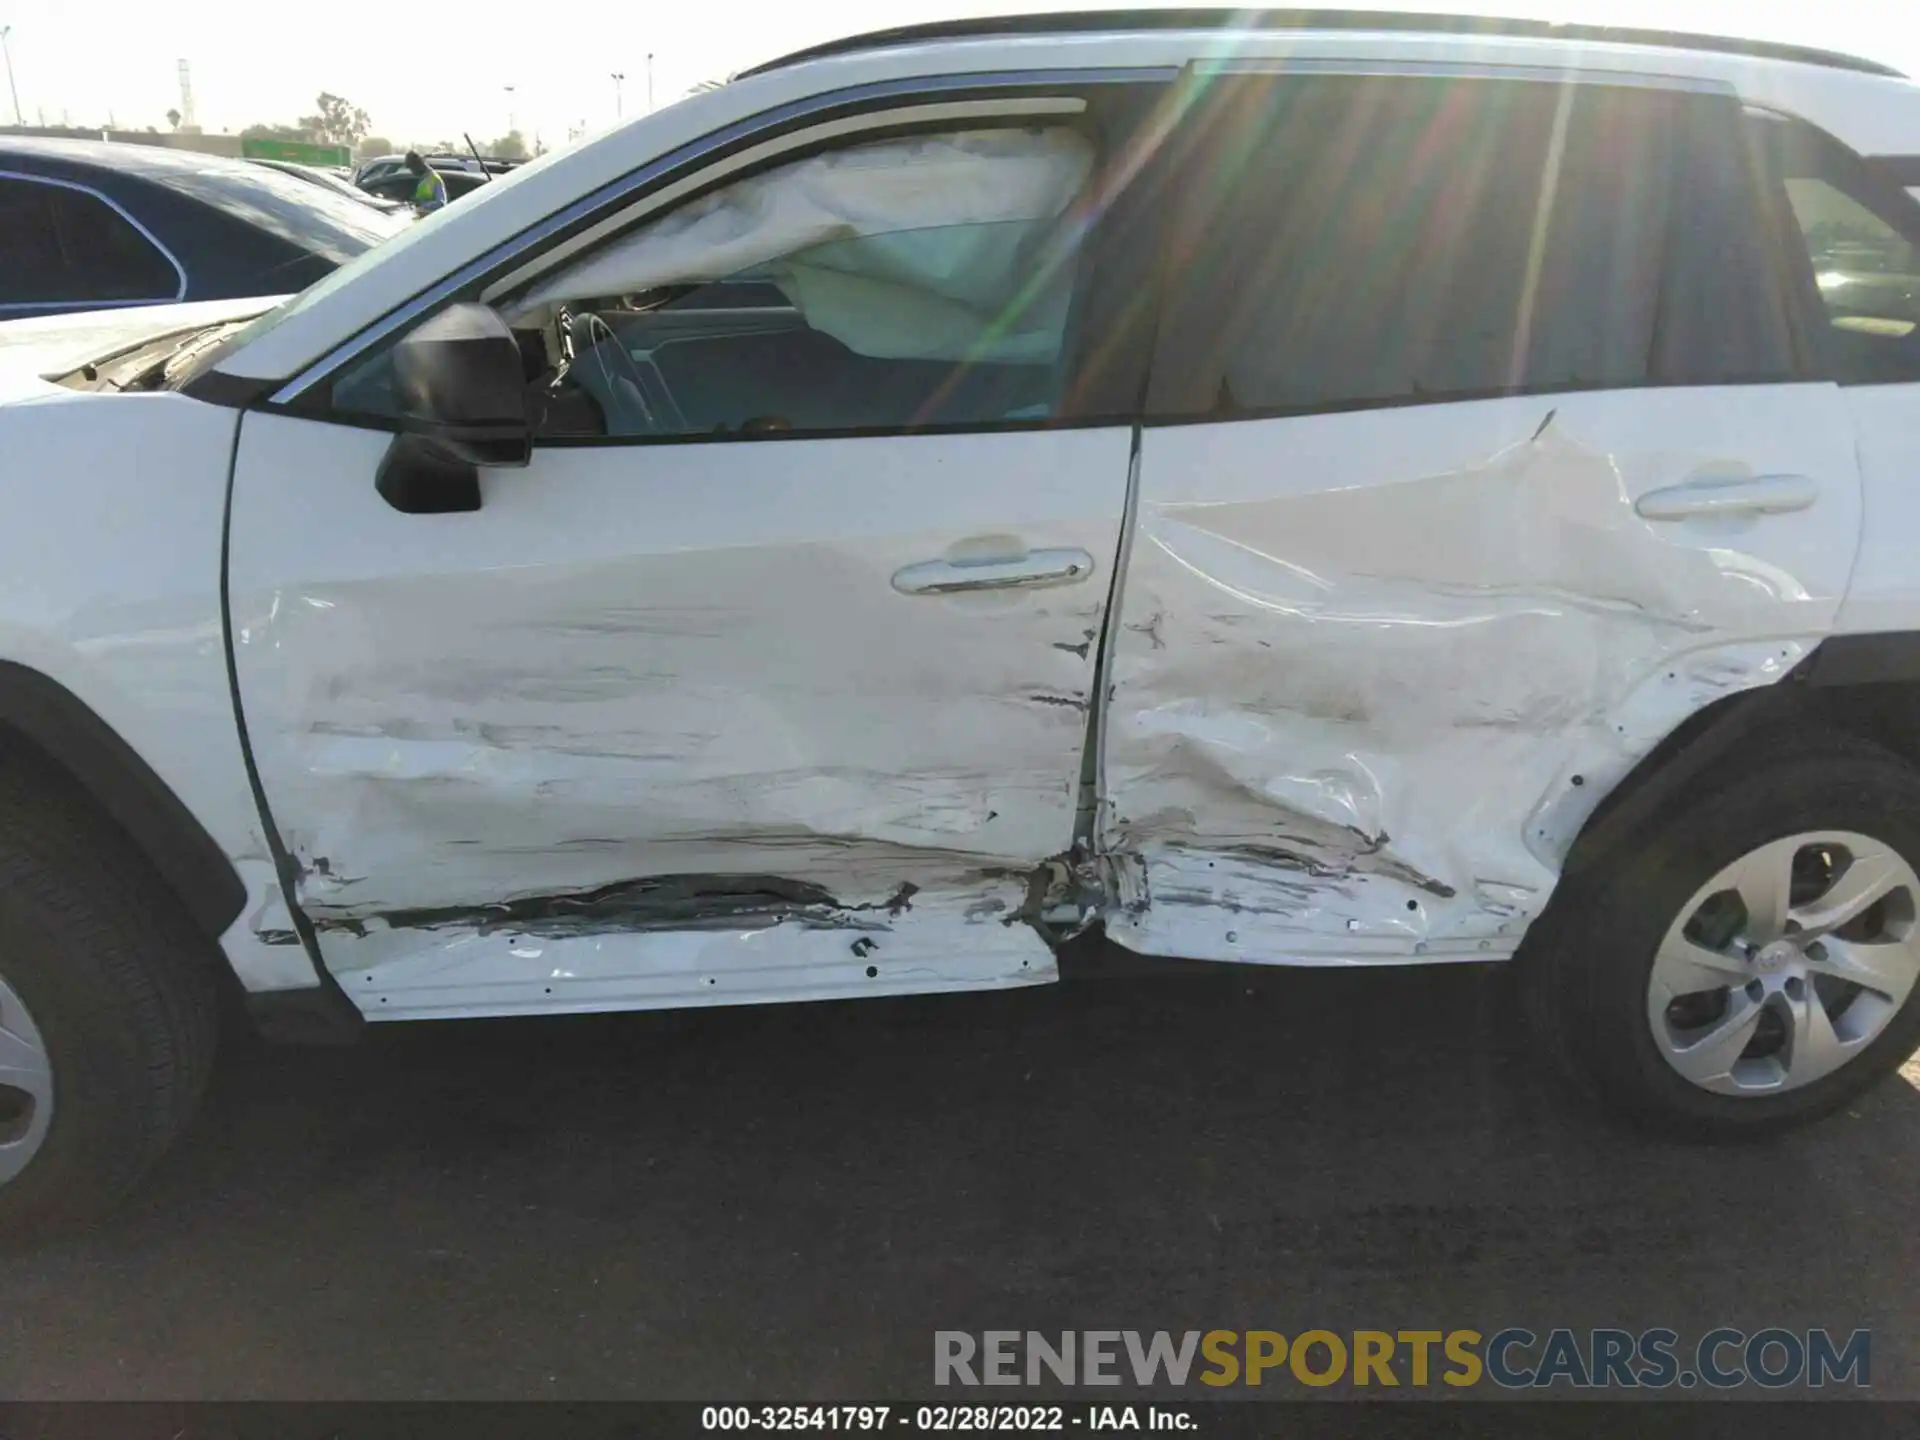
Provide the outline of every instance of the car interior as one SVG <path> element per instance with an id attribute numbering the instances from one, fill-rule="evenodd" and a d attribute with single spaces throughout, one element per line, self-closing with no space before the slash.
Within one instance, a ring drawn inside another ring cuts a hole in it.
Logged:
<path id="1" fill-rule="evenodd" d="M 822 433 L 1046 420 L 1057 400 L 1078 233 L 1070 217 L 1093 168 L 1093 144 L 1069 127 L 1000 128 L 897 138 L 807 157 L 734 182 L 621 236 L 539 280 L 506 307 L 533 374 L 544 375 L 542 436 L 654 438 Z M 376 414 L 395 414 L 389 366 L 376 359 L 335 383 L 336 408 Z"/>

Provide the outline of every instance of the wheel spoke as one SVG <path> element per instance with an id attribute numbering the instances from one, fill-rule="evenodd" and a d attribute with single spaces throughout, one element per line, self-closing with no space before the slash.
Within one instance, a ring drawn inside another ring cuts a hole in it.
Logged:
<path id="1" fill-rule="evenodd" d="M 1920 870 L 1899 850 L 1868 833 L 1815 829 L 1768 841 L 1735 860 L 1700 885 L 1655 952 L 1646 985 L 1646 1017 L 1663 1056 L 1676 1072 L 1703 1089 L 1729 1095 L 1755 1095 L 1799 1088 L 1840 1069 L 1880 1037 L 1920 983 Z M 1754 1061 L 1741 1062 L 1758 1035 Z"/>
<path id="2" fill-rule="evenodd" d="M 1800 843 L 1794 838 L 1763 845 L 1722 872 L 1723 881 L 1739 894 L 1748 916 L 1744 930 L 1745 938 L 1751 943 L 1764 944 L 1785 935 L 1792 881 L 1792 862 Z"/>
<path id="3" fill-rule="evenodd" d="M 1785 1068 L 1793 1084 L 1804 1084 L 1838 1068 L 1852 1054 L 1852 1048 L 1842 1042 L 1835 1032 L 1830 1017 L 1816 987 L 1808 983 L 1801 987 L 1800 998 L 1785 997 L 1785 1012 L 1789 1028 L 1789 1038 L 1784 1056 Z"/>
<path id="4" fill-rule="evenodd" d="M 7 1095 L 0 1131 L 0 1186 L 6 1185 L 32 1161 L 48 1133 L 54 1097 L 54 1080 L 50 1058 L 38 1031 L 19 996 L 0 977 L 0 1087 L 30 1096 L 30 1105 L 24 1112 L 24 1128 L 17 1095 Z"/>
<path id="5" fill-rule="evenodd" d="M 1792 911 L 1791 917 L 1807 935 L 1823 936 L 1841 928 L 1862 914 L 1876 902 L 1901 887 L 1906 881 L 1907 867 L 1896 857 L 1885 851 L 1855 857 L 1837 881 L 1815 901 Z"/>
<path id="6" fill-rule="evenodd" d="M 1681 1073 L 1697 1084 L 1708 1086 L 1727 1077 L 1752 1037 L 1763 1007 L 1748 998 L 1743 992 L 1736 991 L 1730 996 L 1728 1014 L 1698 1038 L 1684 1044 L 1670 1039 L 1668 1043 L 1670 1060 Z"/>
<path id="7" fill-rule="evenodd" d="M 1804 962 L 1809 971 L 1847 981 L 1882 995 L 1897 1005 L 1902 1003 L 1920 975 L 1920 950 L 1913 939 L 1882 942 L 1843 941 L 1829 937 L 1820 942 L 1821 959 L 1808 954 Z"/>
<path id="8" fill-rule="evenodd" d="M 1653 980 L 1671 998 L 1743 984 L 1751 973 L 1744 959 L 1714 951 L 1693 941 L 1676 928 L 1661 946 L 1654 963 Z"/>
<path id="9" fill-rule="evenodd" d="M 50 1077 L 50 1066 L 44 1050 L 25 1036 L 0 1027 L 0 1085 L 6 1085 L 38 1094 L 43 1092 Z"/>

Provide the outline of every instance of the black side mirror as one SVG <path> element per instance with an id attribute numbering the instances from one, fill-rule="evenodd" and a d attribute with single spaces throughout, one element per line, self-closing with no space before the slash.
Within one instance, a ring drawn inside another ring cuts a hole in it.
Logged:
<path id="1" fill-rule="evenodd" d="M 478 466 L 525 466 L 531 455 L 532 426 L 528 410 L 527 385 L 520 349 L 505 321 L 491 308 L 471 302 L 449 306 L 402 339 L 393 350 L 393 372 L 403 428 L 384 457 L 376 480 L 380 495 L 405 513 L 444 513 L 479 509 Z"/>
<path id="2" fill-rule="evenodd" d="M 405 428 L 430 440 L 452 456 L 480 466 L 525 465 L 530 458 L 531 432 L 521 351 L 504 319 L 490 308 L 473 302 L 449 306 L 400 340 L 394 352 L 394 378 Z"/>

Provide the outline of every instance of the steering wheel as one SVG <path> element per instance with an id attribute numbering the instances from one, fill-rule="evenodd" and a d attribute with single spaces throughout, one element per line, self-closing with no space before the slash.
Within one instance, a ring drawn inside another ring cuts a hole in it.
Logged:
<path id="1" fill-rule="evenodd" d="M 573 379 L 599 402 L 607 418 L 609 434 L 656 435 L 681 433 L 686 428 L 680 410 L 657 371 L 649 376 L 626 348 L 613 328 L 597 314 L 585 311 L 571 319 L 576 354 L 570 372 Z"/>

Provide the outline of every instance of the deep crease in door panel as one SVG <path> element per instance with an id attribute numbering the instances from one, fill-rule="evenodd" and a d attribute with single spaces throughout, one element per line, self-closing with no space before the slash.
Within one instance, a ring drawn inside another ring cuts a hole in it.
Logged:
<path id="1" fill-rule="evenodd" d="M 632 585 L 622 566 L 608 566 L 603 583 L 575 574 L 550 589 L 566 597 L 565 613 L 543 610 L 540 596 L 451 576 L 322 587 L 271 597 L 251 635 L 307 662 L 280 672 L 296 725 L 279 736 L 304 799 L 286 833 L 300 868 L 299 902 L 318 924 L 487 908 L 666 875 L 711 875 L 717 911 L 737 889 L 726 876 L 759 873 L 814 887 L 807 903 L 868 906 L 945 874 L 958 887 L 986 876 L 1022 875 L 1070 838 L 1009 829 L 1031 796 L 1036 805 L 1070 809 L 1095 661 L 1086 653 L 1105 600 L 1099 589 L 1019 596 L 1018 604 L 1051 612 L 1061 641 L 1041 647 L 1005 647 L 1004 683 L 954 699 L 948 765 L 914 770 L 890 763 L 885 734 L 926 718 L 920 696 L 848 693 L 836 677 L 737 665 L 755 617 L 721 607 L 641 612 L 619 600 Z M 1009 600 L 991 596 L 902 601 L 889 597 L 877 605 L 945 605 L 986 650 Z M 1053 752 L 1027 747 L 1034 769 L 1008 768 L 995 717 L 1017 712 L 1024 734 L 1053 733 Z M 645 665 L 604 664 L 624 636 L 644 643 Z M 518 817 L 510 838 L 488 824 L 507 805 Z M 462 636 L 457 659 L 434 635 Z M 635 807 L 645 808 L 646 837 L 635 838 Z"/>
<path id="2" fill-rule="evenodd" d="M 298 875 L 298 900 L 335 952 L 360 929 L 494 927 L 655 930 L 670 924 L 818 925 L 827 911 L 864 931 L 910 886 L 919 888 L 908 907 L 931 938 L 935 913 L 974 927 L 1026 913 L 1035 870 L 1069 845 L 1118 508 L 1082 585 L 903 598 L 888 576 L 948 547 L 964 498 L 937 486 L 915 513 L 933 528 L 905 532 L 891 513 L 826 526 L 744 498 L 738 511 L 670 523 L 611 520 L 590 536 L 540 522 L 540 490 L 511 475 L 490 489 L 486 509 L 461 529 L 471 569 L 400 568 L 391 556 L 331 553 L 260 563 L 269 574 L 297 562 L 305 577 L 268 588 L 241 583 L 234 594 L 237 655 Z M 1022 536 L 1037 548 L 1083 545 L 1094 536 L 1076 505 L 1045 496 L 1012 503 Z M 1039 473 L 1092 453 L 1124 462 L 1124 434 L 1027 437 Z M 348 463 L 313 466 L 346 510 L 343 530 L 386 519 Z M 997 436 L 945 442 L 957 474 L 1000 450 Z M 822 442 L 814 464 L 833 470 L 837 442 Z M 836 616 L 844 634 L 822 635 L 818 616 Z M 774 876 L 787 891 L 742 882 Z M 681 886 L 664 904 L 661 878 Z"/>
<path id="3" fill-rule="evenodd" d="M 1171 450 L 1148 431 L 1143 489 L 1111 676 L 1100 837 L 1117 890 L 1108 932 L 1135 949 L 1205 958 L 1319 961 L 1508 955 L 1552 891 L 1559 865 L 1586 815 L 1682 719 L 1717 698 L 1785 676 L 1830 625 L 1846 570 L 1813 581 L 1752 552 L 1752 519 L 1678 539 L 1636 516 L 1631 500 L 1696 462 L 1683 448 L 1610 452 L 1601 441 L 1615 397 L 1488 402 L 1473 431 L 1442 434 L 1434 470 L 1380 484 L 1339 447 L 1366 415 L 1293 422 L 1274 465 L 1348 464 L 1356 484 L 1214 501 L 1225 486 L 1167 475 Z M 1203 470 L 1211 458 L 1188 445 L 1184 461 Z M 1844 483 L 1821 503 L 1845 509 Z"/>

